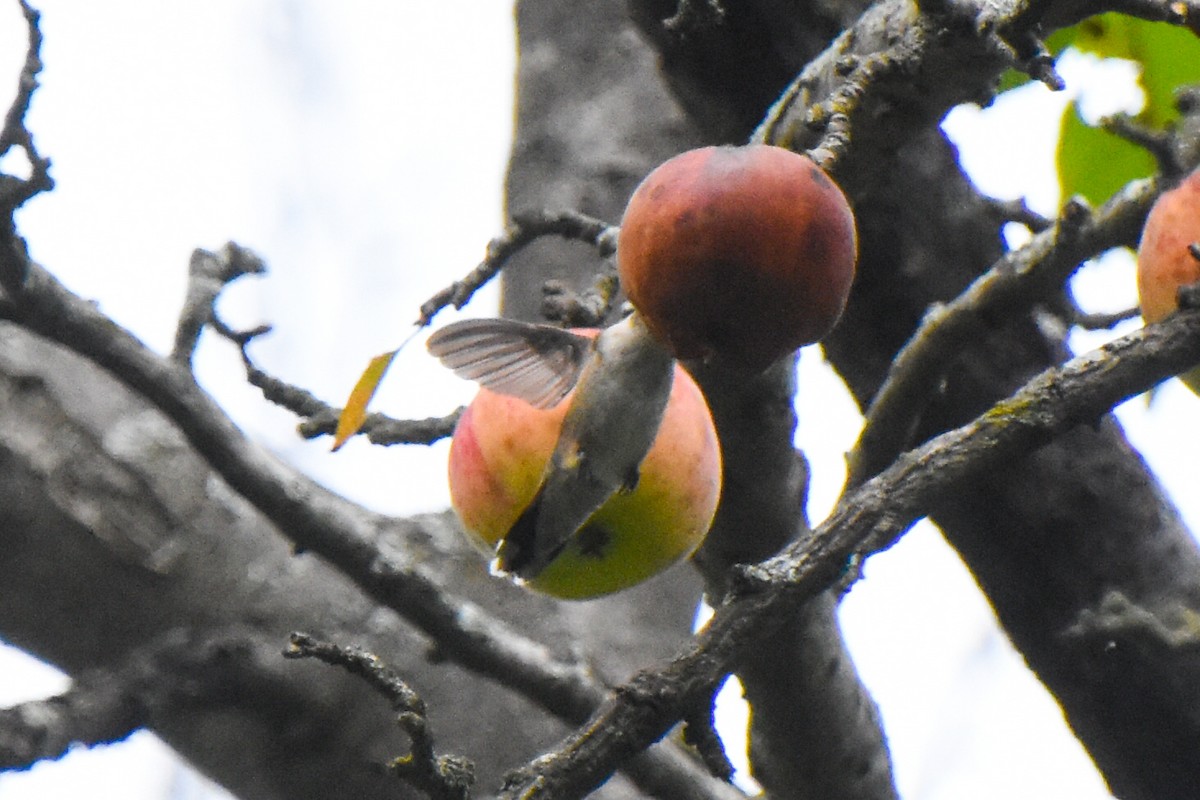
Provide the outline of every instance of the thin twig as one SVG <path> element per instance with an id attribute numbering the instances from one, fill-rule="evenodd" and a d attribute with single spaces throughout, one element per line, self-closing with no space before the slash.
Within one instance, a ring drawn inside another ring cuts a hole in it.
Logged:
<path id="1" fill-rule="evenodd" d="M 730 781 L 734 773 L 734 768 L 717 731 L 714 713 L 716 696 L 724 682 L 722 677 L 684 717 L 683 739 L 695 749 L 713 776 L 725 781 Z"/>
<path id="2" fill-rule="evenodd" d="M 25 58 L 19 77 L 17 92 L 5 115 L 3 126 L 0 130 L 0 158 L 7 156 L 14 147 L 22 148 L 29 163 L 29 176 L 22 178 L 0 173 L 0 224 L 11 241 L 12 252 L 0 250 L 0 286 L 10 297 L 20 293 L 25 277 L 24 264 L 28 258 L 24 242 L 16 233 L 12 215 L 30 199 L 40 193 L 53 190 L 54 182 L 49 173 L 50 159 L 41 156 L 26 123 L 26 116 L 38 85 L 37 77 L 43 66 L 40 55 L 43 38 L 39 26 L 40 14 L 25 1 L 21 0 L 21 7 L 27 28 L 28 40 Z"/>
<path id="3" fill-rule="evenodd" d="M 152 726 L 160 715 L 171 716 L 181 704 L 195 708 L 227 705 L 247 696 L 263 695 L 263 681 L 276 682 L 273 673 L 268 678 L 256 661 L 251 635 L 236 628 L 199 634 L 190 630 L 173 629 L 126 652 L 118 663 L 83 670 L 74 676 L 71 687 L 62 694 L 0 710 L 0 771 L 27 768 L 37 760 L 57 759 L 76 746 L 94 746 L 122 740 L 139 729 Z"/>
<path id="4" fill-rule="evenodd" d="M 1141 312 L 1139 306 L 1135 306 L 1113 312 L 1085 312 L 1076 310 L 1069 322 L 1083 329 L 1092 331 L 1103 330 L 1109 330 L 1121 323 L 1139 316 Z"/>
<path id="5" fill-rule="evenodd" d="M 43 66 L 40 55 L 43 40 L 40 28 L 40 13 L 24 0 L 20 0 L 23 16 L 26 22 L 28 41 L 25 58 L 18 80 L 18 90 L 6 113 L 3 127 L 0 131 L 0 157 L 7 156 L 12 147 L 21 147 L 27 150 L 31 160 L 35 160 L 35 152 L 28 152 L 31 142 L 25 119 L 34 94 L 39 84 L 37 78 Z"/>
<path id="6" fill-rule="evenodd" d="M 1155 160 L 1159 172 L 1163 174 L 1165 182 L 1173 182 L 1181 178 L 1185 171 L 1179 163 L 1179 151 L 1175 134 L 1170 131 L 1156 130 L 1139 123 L 1135 118 L 1125 114 L 1117 114 L 1100 119 L 1099 127 L 1147 151 Z"/>
<path id="7" fill-rule="evenodd" d="M 262 259 L 252 251 L 230 241 L 217 253 L 198 248 L 194 250 L 189 262 L 188 279 L 184 303 L 179 316 L 174 344 L 169 358 L 190 368 L 196 347 L 204 327 L 211 323 L 222 334 L 238 342 L 244 351 L 245 343 L 266 331 L 260 328 L 241 337 L 220 321 L 215 310 L 215 304 L 221 293 L 228 284 L 245 275 L 260 275 L 265 273 L 266 267 Z"/>
<path id="8" fill-rule="evenodd" d="M 469 760 L 455 756 L 436 756 L 425 703 L 419 695 L 377 656 L 357 648 L 340 646 L 322 641 L 303 633 L 293 633 L 283 655 L 288 658 L 315 658 L 327 664 L 338 666 L 363 679 L 378 693 L 383 696 L 397 713 L 397 724 L 408 734 L 411 743 L 410 754 L 393 759 L 389 767 L 394 773 L 436 800 L 465 800 L 470 797 L 475 778 L 473 765 Z"/>
<path id="9" fill-rule="evenodd" d="M 999 219 L 1005 222 L 1015 222 L 1025 225 L 1031 232 L 1038 233 L 1047 229 L 1053 225 L 1054 221 L 1030 209 L 1024 197 L 1013 200 L 1000 200 L 993 198 L 984 198 Z"/>
<path id="10" fill-rule="evenodd" d="M 416 325 L 423 327 L 429 324 L 435 315 L 446 307 L 451 305 L 460 310 L 479 289 L 497 275 L 511 257 L 537 239 L 551 235 L 584 242 L 593 245 L 604 259 L 615 253 L 617 229 L 601 220 L 573 211 L 535 211 L 514 215 L 512 222 L 503 234 L 489 242 L 484 259 L 470 274 L 442 290 L 422 304 Z"/>
<path id="11" fill-rule="evenodd" d="M 848 458 L 849 468 L 848 486 L 855 487 L 874 474 L 911 443 L 909 439 L 930 395 L 958 354 L 998 311 L 1013 315 L 1022 314 L 1037 301 L 1058 290 L 1081 262 L 1116 246 L 1134 243 L 1148 210 L 1158 194 L 1157 182 L 1140 180 L 1126 187 L 1095 212 L 1075 201 L 1067 203 L 1055 227 L 1038 234 L 1024 247 L 1008 253 L 951 302 L 930 309 L 916 332 L 896 356 L 884 382 L 867 411 L 863 432 Z"/>
<path id="12" fill-rule="evenodd" d="M 1066 84 L 1056 70 L 1054 57 L 1049 51 L 1035 24 L 1026 24 L 1032 20 L 1041 20 L 1047 4 L 1043 2 L 1027 2 L 1021 5 L 1026 13 L 1013 15 L 1007 19 L 1001 20 L 993 28 L 990 20 L 980 20 L 980 33 L 994 35 L 997 42 L 1011 49 L 1013 66 L 1053 91 L 1062 91 Z"/>
<path id="13" fill-rule="evenodd" d="M 871 87 L 889 78 L 903 76 L 910 70 L 915 62 L 913 55 L 897 49 L 889 52 L 873 54 L 867 57 L 845 58 L 841 63 L 854 65 L 847 72 L 844 83 L 824 102 L 810 106 L 806 113 L 806 124 L 812 129 L 823 129 L 823 135 L 818 144 L 807 153 L 825 172 L 834 172 L 838 161 L 851 145 L 852 131 L 856 120 L 864 108 L 863 100 L 868 96 Z"/>
<path id="14" fill-rule="evenodd" d="M 64 693 L 45 699 L 31 701 L 0 710 L 0 772 L 28 768 L 38 761 L 59 759 L 75 746 L 87 747 L 121 741 L 147 723 L 145 708 L 129 691 L 126 683 L 111 675 L 107 681 L 92 675 L 86 680 L 77 681 Z"/>
<path id="15" fill-rule="evenodd" d="M 580 292 L 573 292 L 563 282 L 555 280 L 547 281 L 543 286 L 542 314 L 547 320 L 571 327 L 599 327 L 610 312 L 619 288 L 618 277 L 615 269 L 609 269 L 596 276 L 592 286 Z"/>
<path id="16" fill-rule="evenodd" d="M 27 279 L 18 302 L 0 305 L 0 316 L 48 338 L 91 360 L 135 390 L 172 420 L 202 458 L 234 489 L 271 520 L 300 549 L 318 554 L 349 577 L 372 599 L 400 614 L 433 639 L 446 657 L 523 695 L 567 722 L 578 723 L 602 702 L 607 692 L 585 665 L 560 659 L 551 650 L 476 604 L 454 595 L 419 561 L 403 558 L 403 542 L 438 535 L 421 527 L 445 523 L 440 516 L 399 521 L 373 514 L 329 491 L 280 462 L 250 441 L 180 365 L 157 355 L 89 303 L 70 292 L 41 266 L 29 261 Z M 671 747 L 645 753 L 625 768 L 636 784 L 653 787 L 667 797 L 727 798 L 726 790 L 706 776 L 695 763 Z"/>
<path id="17" fill-rule="evenodd" d="M 445 416 L 420 419 L 396 419 L 377 412 L 368 415 L 359 433 L 366 436 L 370 443 L 381 446 L 402 445 L 428 445 L 452 435 L 465 407 L 459 407 Z M 307 440 L 324 435 L 334 435 L 340 410 L 325 406 L 326 410 L 312 416 L 298 426 L 298 433 Z"/>
<path id="18" fill-rule="evenodd" d="M 695 32 L 719 26 L 723 23 L 725 16 L 725 10 L 722 6 L 720 0 L 677 0 L 676 12 L 672 16 L 663 20 L 663 26 L 674 34 L 683 37 Z"/>
<path id="19" fill-rule="evenodd" d="M 249 383 L 261 391 L 265 399 L 292 412 L 303 420 L 297 428 L 306 440 L 334 433 L 341 410 L 322 401 L 306 390 L 275 377 L 258 367 L 249 354 L 249 348 L 255 339 L 271 331 L 270 326 L 264 325 L 246 330 L 236 330 L 222 320 L 214 307 L 221 293 L 228 284 L 242 276 L 266 273 L 266 263 L 252 251 L 230 241 L 219 252 L 195 249 L 190 260 L 187 295 L 179 320 L 171 359 L 189 368 L 201 331 L 207 326 L 239 348 Z M 429 444 L 451 435 L 462 408 L 442 417 L 419 420 L 398 420 L 376 413 L 368 417 L 361 430 L 374 444 Z"/>

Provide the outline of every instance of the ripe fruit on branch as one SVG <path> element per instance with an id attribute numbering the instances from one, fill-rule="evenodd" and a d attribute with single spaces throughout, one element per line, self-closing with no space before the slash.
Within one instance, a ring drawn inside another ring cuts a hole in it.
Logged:
<path id="1" fill-rule="evenodd" d="M 710 526 L 720 494 L 720 454 L 715 430 L 701 391 L 648 330 L 637 313 L 600 332 L 587 334 L 510 320 L 466 320 L 443 327 L 428 339 L 428 350 L 459 375 L 485 386 L 457 425 L 450 456 L 450 497 L 465 527 L 496 554 L 495 567 L 544 592 L 566 598 L 584 598 L 615 591 L 644 580 L 694 550 Z"/>
<path id="2" fill-rule="evenodd" d="M 687 373 L 676 365 L 662 421 L 632 490 L 613 494 L 566 542 L 560 553 L 524 581 L 530 588 L 562 598 L 582 599 L 614 592 L 641 582 L 690 554 L 699 545 L 712 522 L 721 491 L 721 459 L 716 433 L 703 395 Z M 449 482 L 452 502 L 463 524 L 485 551 L 494 554 L 538 493 L 574 394 L 567 396 L 550 409 L 539 409 L 518 398 L 482 388 L 456 426 L 449 457 Z"/>
<path id="3" fill-rule="evenodd" d="M 1148 323 L 1156 322 L 1177 309 L 1177 295 L 1179 288 L 1200 281 L 1200 261 L 1189 251 L 1189 246 L 1200 241 L 1200 168 L 1192 173 L 1176 187 L 1163 193 L 1154 204 L 1147 218 L 1138 249 L 1137 284 L 1143 318 Z M 1179 376 L 1195 393 L 1200 394 L 1200 366 Z"/>
<path id="4" fill-rule="evenodd" d="M 751 145 L 742 147 L 707 147 L 682 153 L 658 167 L 637 187 L 626 208 L 618 239 L 618 262 L 621 285 L 654 334 L 683 359 L 714 356 L 723 362 L 759 371 L 804 345 L 818 340 L 834 326 L 844 307 L 854 276 L 857 251 L 854 215 L 838 186 L 808 157 L 774 146 Z"/>

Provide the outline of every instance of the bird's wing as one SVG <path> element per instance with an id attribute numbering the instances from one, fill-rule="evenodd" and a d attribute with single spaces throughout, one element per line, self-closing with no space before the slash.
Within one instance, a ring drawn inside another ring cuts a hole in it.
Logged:
<path id="1" fill-rule="evenodd" d="M 430 336 L 427 345 L 428 351 L 462 378 L 472 380 L 491 390 L 519 398 L 538 408 L 549 408 L 555 405 L 574 388 L 591 347 L 591 339 L 556 327 L 503 319 L 466 319 L 443 327 Z"/>

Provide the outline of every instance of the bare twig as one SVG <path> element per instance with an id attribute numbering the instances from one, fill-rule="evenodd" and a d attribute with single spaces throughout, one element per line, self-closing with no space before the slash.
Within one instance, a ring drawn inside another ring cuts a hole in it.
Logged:
<path id="1" fill-rule="evenodd" d="M 572 327 L 596 327 L 601 325 L 610 312 L 619 288 L 617 272 L 611 269 L 598 275 L 592 286 L 579 293 L 571 292 L 564 283 L 555 280 L 547 281 L 543 286 L 542 314 L 548 320 Z"/>
<path id="2" fill-rule="evenodd" d="M 910 443 L 909 438 L 931 392 L 973 332 L 986 327 L 995 313 L 1022 314 L 1035 302 L 1058 289 L 1081 262 L 1116 246 L 1135 243 L 1146 214 L 1159 191 L 1154 181 L 1139 181 L 1126 187 L 1094 213 L 1074 200 L 1066 205 L 1055 227 L 1036 235 L 1026 246 L 1007 254 L 950 303 L 930 309 L 918 329 L 894 360 L 887 377 L 868 410 L 862 434 L 849 456 L 848 486 L 856 486 L 880 470 Z"/>
<path id="3" fill-rule="evenodd" d="M 845 55 L 838 62 L 837 69 L 844 77 L 844 82 L 823 102 L 810 104 L 804 110 L 804 123 L 809 129 L 822 132 L 821 139 L 807 154 L 827 172 L 835 171 L 837 162 L 850 146 L 853 126 L 863 108 L 862 101 L 869 93 L 873 85 L 892 77 L 902 76 L 917 64 L 916 53 L 898 48 L 892 50 L 867 56 Z M 808 94 L 808 84 L 802 74 L 770 111 L 764 121 L 751 137 L 751 141 L 771 143 L 780 135 L 776 129 L 790 107 L 797 102 L 803 102 Z"/>
<path id="4" fill-rule="evenodd" d="M 298 430 L 307 439 L 334 433 L 341 410 L 319 400 L 308 391 L 277 378 L 260 369 L 249 356 L 248 347 L 252 340 L 270 330 L 266 326 L 246 331 L 235 331 L 221 320 L 213 308 L 224 286 L 241 275 L 265 273 L 264 261 L 250 251 L 230 241 L 218 254 L 197 249 L 191 258 L 187 297 L 181 314 L 171 359 L 189 366 L 200 334 L 206 324 L 239 347 L 250 383 L 260 389 L 266 399 L 304 418 Z M 615 254 L 617 229 L 601 221 L 573 211 L 555 212 L 542 211 L 516 215 L 506 232 L 489 243 L 485 259 L 468 276 L 444 289 L 421 306 L 417 326 L 425 326 L 447 304 L 460 308 L 519 251 L 540 237 L 553 235 L 589 243 L 606 259 Z M 551 285 L 547 287 L 546 311 L 564 324 L 595 327 L 607 316 L 618 288 L 614 270 L 600 274 L 591 290 L 576 296 Z M 442 417 L 419 420 L 399 420 L 377 413 L 370 415 L 358 431 L 375 444 L 428 444 L 451 435 L 462 409 Z"/>
<path id="5" fill-rule="evenodd" d="M 3 126 L 0 130 L 0 158 L 7 156 L 15 146 L 22 149 L 29 164 L 29 175 L 24 178 L 0 173 L 0 225 L 9 245 L 0 251 L 0 287 L 11 297 L 19 293 L 25 278 L 24 265 L 27 259 L 25 243 L 15 232 L 14 212 L 30 199 L 40 193 L 53 190 L 54 182 L 49 173 L 50 160 L 40 155 L 25 120 L 34 93 L 38 85 L 37 77 L 43 67 L 40 57 L 42 37 L 39 25 L 40 14 L 25 1 L 21 0 L 21 6 L 28 33 L 28 43 L 24 62 L 20 73 L 17 92 L 5 115 Z"/>
<path id="6" fill-rule="evenodd" d="M 397 723 L 410 737 L 410 754 L 392 760 L 390 767 L 393 772 L 436 800 L 465 800 L 470 797 L 474 779 L 474 766 L 469 760 L 455 756 L 436 756 L 424 702 L 414 690 L 376 656 L 357 648 L 342 647 L 318 640 L 306 634 L 294 632 L 283 655 L 288 658 L 314 658 L 331 665 L 338 666 L 363 679 L 377 692 L 386 699 L 397 713 Z"/>
<path id="7" fill-rule="evenodd" d="M 1088 313 L 1077 310 L 1071 317 L 1070 322 L 1086 330 L 1108 330 L 1120 323 L 1136 317 L 1141 313 L 1138 306 L 1128 308 L 1113 312 L 1100 312 Z"/>
<path id="8" fill-rule="evenodd" d="M 1117 114 L 1101 119 L 1099 125 L 1103 129 L 1147 151 L 1155 160 L 1159 171 L 1164 176 L 1165 182 L 1172 183 L 1181 178 L 1186 171 L 1180 163 L 1176 135 L 1170 131 L 1156 130 L 1139 123 L 1135 118 L 1125 114 Z"/>
<path id="9" fill-rule="evenodd" d="M 248 695 L 263 696 L 268 689 L 263 674 L 256 665 L 251 636 L 234 628 L 197 637 L 190 631 L 174 629 L 126 653 L 118 664 L 94 668 L 77 674 L 68 691 L 48 699 L 33 701 L 0 711 L 0 770 L 28 768 L 37 760 L 60 758 L 74 745 L 90 746 L 120 741 L 140 728 L 152 726 L 159 715 L 168 715 L 171 707 L 210 708 L 236 702 Z"/>
<path id="10" fill-rule="evenodd" d="M 714 716 L 716 695 L 723 683 L 724 677 L 684 716 L 683 738 L 685 742 L 695 748 L 702 760 L 714 776 L 725 781 L 730 781 L 734 773 L 734 768 L 725 751 L 724 746 L 716 730 Z"/>
<path id="11" fill-rule="evenodd" d="M 991 198 L 984 198 L 1000 220 L 1019 223 L 1025 225 L 1030 231 L 1037 233 L 1045 230 L 1054 224 L 1053 220 L 1047 218 L 1031 209 L 1024 198 L 1008 201 Z"/>
<path id="12" fill-rule="evenodd" d="M 420 419 L 396 419 L 380 413 L 372 413 L 366 418 L 359 433 L 366 436 L 372 444 L 383 446 L 415 444 L 428 445 L 452 435 L 465 407 L 459 407 L 445 416 Z M 298 427 L 298 433 L 308 440 L 323 435 L 333 435 L 340 410 L 331 409 L 302 422 Z"/>
<path id="13" fill-rule="evenodd" d="M 857 182 L 865 179 L 839 166 L 853 140 L 860 140 L 855 159 L 893 148 L 915 131 L 939 121 L 950 107 L 963 102 L 987 102 L 994 94 L 995 79 L 1007 66 L 1021 69 L 1055 89 L 1061 86 L 1041 37 L 1049 32 L 1106 11 L 1118 11 L 1141 18 L 1198 28 L 1200 4 L 1197 0 L 1107 0 L 1095 3 L 1060 3 L 1041 0 L 1003 4 L 969 4 L 924 0 L 919 5 L 898 0 L 886 0 L 872 5 L 851 28 L 842 33 L 821 56 L 811 61 L 783 92 L 750 139 L 808 152 L 823 168 L 841 180 L 844 172 Z M 854 185 L 842 184 L 853 195 Z"/>
<path id="14" fill-rule="evenodd" d="M 28 768 L 38 761 L 61 758 L 74 746 L 92 746 L 120 741 L 146 724 L 146 713 L 140 702 L 128 690 L 126 683 L 111 675 L 109 680 L 98 680 L 93 676 L 89 680 L 79 681 L 64 693 L 47 699 L 28 702 L 0 711 L 0 772 Z"/>
<path id="15" fill-rule="evenodd" d="M 240 336 L 219 320 L 215 310 L 215 303 L 226 285 L 245 275 L 265 273 L 266 268 L 262 259 L 252 251 L 230 241 L 217 253 L 198 248 L 193 251 L 189 263 L 187 290 L 179 318 L 173 348 L 169 358 L 190 368 L 196 347 L 203 328 L 211 323 L 224 335 L 238 342 L 243 349 L 246 343 L 256 336 L 264 333 L 266 329 L 259 329 Z"/>
<path id="16" fill-rule="evenodd" d="M 249 342 L 233 340 L 240 344 L 248 382 L 260 390 L 266 400 L 290 411 L 302 419 L 296 429 L 305 440 L 335 433 L 341 409 L 327 404 L 305 389 L 288 383 L 265 372 L 252 361 L 245 346 Z M 377 412 L 367 416 L 359 432 L 375 445 L 431 444 L 452 434 L 463 409 L 461 407 L 444 416 L 417 420 L 399 420 Z"/>
<path id="17" fill-rule="evenodd" d="M 0 156 L 6 155 L 11 147 L 19 145 L 24 127 L 24 120 L 37 85 L 36 77 L 41 68 L 40 57 L 41 35 L 39 27 L 40 14 L 22 0 L 21 5 L 29 36 L 25 62 L 20 74 L 17 93 L 6 114 L 3 127 L 0 131 Z"/>
<path id="18" fill-rule="evenodd" d="M 897 460 L 890 468 L 845 497 L 812 537 L 789 546 L 780 555 L 745 570 L 741 589 L 726 602 L 683 654 L 661 669 L 640 673 L 601 708 L 587 725 L 525 770 L 526 780 L 507 788 L 502 798 L 578 798 L 597 787 L 627 757 L 662 737 L 748 649 L 785 623 L 802 603 L 837 582 L 847 561 L 866 546 L 876 550 L 891 545 L 913 522 L 959 485 L 1020 456 L 1075 425 L 1095 421 L 1115 405 L 1200 361 L 1200 311 L 1189 309 L 1033 377 L 1020 391 L 961 428 L 945 433 Z"/>
<path id="19" fill-rule="evenodd" d="M 1062 91 L 1066 85 L 1056 70 L 1054 59 L 1041 36 L 1036 33 L 1037 26 L 1026 24 L 1029 20 L 1042 19 L 1047 4 L 1043 2 L 1027 2 L 1022 5 L 1027 13 L 1014 15 L 993 26 L 992 20 L 984 18 L 979 21 L 979 33 L 995 35 L 997 42 L 1011 49 L 1013 66 L 1029 75 L 1033 79 L 1040 82 L 1052 91 Z"/>
<path id="20" fill-rule="evenodd" d="M 694 31 L 714 27 L 723 23 L 725 11 L 721 4 L 720 0 L 678 0 L 675 14 L 663 20 L 663 25 L 666 29 L 679 36 L 685 36 Z"/>
<path id="21" fill-rule="evenodd" d="M 212 309 L 223 285 L 242 274 L 266 270 L 260 259 L 232 242 L 219 255 L 198 250 L 193 255 L 188 295 L 172 358 L 188 364 L 201 328 L 207 324 L 239 346 L 250 383 L 260 389 L 266 399 L 304 418 L 298 430 L 306 439 L 334 433 L 341 410 L 325 403 L 307 391 L 272 376 L 258 367 L 248 355 L 248 344 L 267 327 L 240 333 L 223 324 Z M 489 243 L 486 257 L 470 274 L 434 295 L 421 306 L 417 326 L 426 326 L 438 312 L 450 304 L 460 309 L 477 291 L 500 271 L 509 258 L 540 237 L 552 235 L 590 243 L 604 259 L 615 253 L 618 228 L 575 211 L 551 212 L 543 211 L 516 215 L 505 233 Z M 576 296 L 551 283 L 546 288 L 545 312 L 565 324 L 576 326 L 598 326 L 609 313 L 618 288 L 615 271 L 609 270 L 598 276 L 592 289 Z M 451 435 L 462 408 L 442 417 L 419 420 L 399 420 L 377 413 L 370 415 L 358 431 L 376 445 L 428 444 Z M 238 270 L 239 262 L 250 263 L 255 268 Z"/>
<path id="22" fill-rule="evenodd" d="M 4 123 L 0 131 L 0 157 L 6 156 L 13 147 L 21 147 L 29 158 L 32 174 L 28 181 L 34 193 L 52 188 L 53 184 L 48 175 L 49 162 L 39 156 L 25 122 L 34 93 L 39 85 L 37 77 L 43 66 L 39 55 L 43 41 L 39 25 L 41 14 L 24 0 L 19 0 L 27 27 L 28 41 L 25 59 L 19 76 L 17 92 L 5 115 Z M 23 199 L 12 207 L 19 206 Z"/>
<path id="23" fill-rule="evenodd" d="M 368 596 L 399 613 L 437 642 L 440 652 L 462 666 L 498 681 L 568 722 L 579 723 L 603 700 L 606 691 L 583 665 L 556 657 L 549 649 L 482 608 L 450 593 L 424 564 L 404 559 L 394 546 L 384 547 L 386 536 L 404 541 L 441 519 L 395 520 L 373 514 L 329 491 L 281 463 L 250 442 L 181 365 L 158 356 L 88 302 L 72 294 L 41 266 L 27 261 L 28 276 L 19 301 L 0 306 L 0 318 L 9 319 L 92 360 L 145 397 L 175 423 L 194 448 L 234 489 L 256 507 L 302 550 L 315 552 L 351 578 Z M 722 797 L 725 790 L 715 784 L 691 760 L 667 747 L 643 755 L 626 769 L 634 781 L 665 797 Z"/>
<path id="24" fill-rule="evenodd" d="M 503 234 L 490 242 L 484 259 L 470 274 L 439 292 L 422 304 L 416 325 L 427 326 L 439 311 L 451 305 L 460 310 L 476 291 L 497 275 L 511 257 L 538 238 L 551 235 L 585 242 L 594 246 L 602 257 L 606 258 L 615 253 L 617 229 L 602 221 L 574 211 L 537 211 L 514 215 L 512 222 Z"/>
<path id="25" fill-rule="evenodd" d="M 308 391 L 272 376 L 257 366 L 249 355 L 249 346 L 257 338 L 271 331 L 270 326 L 261 326 L 247 330 L 236 330 L 224 322 L 216 312 L 215 305 L 225 286 L 243 275 L 266 273 L 266 264 L 254 252 L 230 241 L 218 252 L 195 249 L 190 260 L 187 296 L 180 318 L 170 359 L 189 368 L 201 332 L 206 325 L 239 348 L 249 383 L 261 391 L 265 399 L 292 412 L 304 420 L 299 426 L 299 434 L 309 439 L 334 433 L 341 410 L 323 402 Z M 463 409 L 459 409 L 443 417 L 420 420 L 397 420 L 381 414 L 371 414 L 360 431 L 376 444 L 429 444 L 451 434 Z"/>

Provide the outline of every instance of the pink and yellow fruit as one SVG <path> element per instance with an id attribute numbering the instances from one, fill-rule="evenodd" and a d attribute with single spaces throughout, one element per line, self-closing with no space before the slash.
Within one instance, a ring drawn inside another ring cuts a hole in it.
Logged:
<path id="1" fill-rule="evenodd" d="M 616 494 L 596 512 L 549 565 L 527 583 L 529 588 L 561 598 L 583 599 L 611 593 L 646 580 L 694 552 L 711 526 L 721 491 L 721 457 L 715 428 L 701 390 L 683 369 L 677 366 L 670 397 L 657 437 L 641 465 L 639 481 L 632 492 Z M 481 389 L 458 422 L 449 455 L 449 483 L 452 502 L 464 526 L 486 552 L 492 553 L 536 493 L 573 394 L 550 409 L 539 410 L 518 399 Z"/>
<path id="2" fill-rule="evenodd" d="M 1200 262 L 1189 250 L 1189 246 L 1200 241 L 1200 169 L 1187 177 L 1176 187 L 1163 193 L 1154 204 L 1147 218 L 1138 249 L 1137 284 L 1143 318 L 1148 323 L 1156 322 L 1177 309 L 1177 292 L 1181 286 L 1200 282 Z M 1178 376 L 1194 392 L 1200 395 L 1200 366 Z"/>

